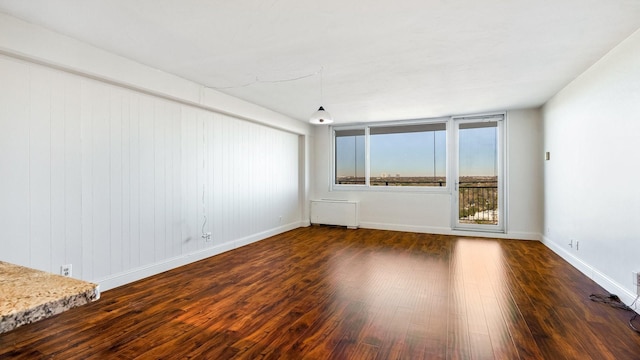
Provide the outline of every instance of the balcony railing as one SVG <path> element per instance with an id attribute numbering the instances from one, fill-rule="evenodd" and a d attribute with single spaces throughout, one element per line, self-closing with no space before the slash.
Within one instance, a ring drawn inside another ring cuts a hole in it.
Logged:
<path id="1" fill-rule="evenodd" d="M 460 224 L 490 224 L 497 225 L 499 212 L 498 207 L 498 191 L 497 182 L 493 181 L 488 182 L 477 181 L 473 182 L 459 182 L 459 207 L 458 211 Z"/>
<path id="2" fill-rule="evenodd" d="M 370 180 L 370 186 L 391 186 L 395 187 L 402 186 L 438 187 L 442 187 L 446 186 L 446 179 L 443 177 L 392 177 L 382 178 L 378 177 L 376 178 L 372 177 Z M 336 179 L 336 184 L 341 185 L 365 185 L 365 178 L 361 177 L 344 177 Z"/>

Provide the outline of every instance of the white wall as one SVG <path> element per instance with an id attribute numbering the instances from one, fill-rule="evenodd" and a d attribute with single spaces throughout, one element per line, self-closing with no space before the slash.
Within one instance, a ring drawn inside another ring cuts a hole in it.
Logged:
<path id="1" fill-rule="evenodd" d="M 629 302 L 635 297 L 636 290 L 632 283 L 631 271 L 640 271 L 640 233 L 636 222 L 640 213 L 640 151 L 638 145 L 640 129 L 640 31 L 637 31 L 554 97 L 544 107 L 544 128 L 545 150 L 551 152 L 551 160 L 545 163 L 544 241 L 553 249 L 607 289 L 617 294 Z M 574 243 L 573 248 L 567 245 L 572 239 Z M 579 241 L 579 249 L 574 245 Z"/>
<path id="2" fill-rule="evenodd" d="M 509 208 L 507 230 L 506 234 L 498 234 L 476 233 L 451 230 L 451 195 L 419 192 L 367 191 L 330 191 L 331 147 L 331 135 L 328 127 L 317 127 L 314 133 L 315 149 L 313 199 L 345 199 L 360 201 L 360 222 L 362 227 L 432 233 L 489 236 L 497 236 L 522 239 L 540 239 L 542 230 L 542 200 L 543 196 L 542 179 L 542 122 L 539 109 L 525 110 L 509 111 L 507 115 L 507 160 L 509 169 L 508 188 Z"/>
<path id="3" fill-rule="evenodd" d="M 508 111 L 508 133 L 507 137 L 508 147 L 508 208 L 509 212 L 508 223 L 508 235 L 513 238 L 534 239 L 541 240 L 543 228 L 543 161 L 544 157 L 543 144 L 543 123 L 540 109 L 529 109 Z"/>
<path id="4" fill-rule="evenodd" d="M 307 223 L 306 194 L 308 153 L 308 125 L 111 54 L 0 14 L 0 68 L 0 260 L 58 273 L 62 264 L 72 264 L 74 277 L 99 282 L 103 290 L 234 248 Z M 205 214 L 208 219 L 203 231 L 213 233 L 213 241 L 207 242 L 200 237 Z"/>

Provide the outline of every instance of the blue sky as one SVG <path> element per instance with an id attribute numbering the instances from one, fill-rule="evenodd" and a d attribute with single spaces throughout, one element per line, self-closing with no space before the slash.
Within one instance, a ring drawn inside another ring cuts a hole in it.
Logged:
<path id="1" fill-rule="evenodd" d="M 483 128 L 463 129 L 459 130 L 459 172 L 460 176 L 490 176 L 497 175 L 496 140 L 497 142 L 497 127 L 487 127 Z"/>
<path id="2" fill-rule="evenodd" d="M 397 134 L 371 135 L 371 177 L 377 177 L 384 173 L 406 177 L 427 177 L 436 176 L 446 176 L 446 136 L 445 131 L 420 132 Z M 435 139 L 435 168 L 434 165 L 434 137 Z"/>

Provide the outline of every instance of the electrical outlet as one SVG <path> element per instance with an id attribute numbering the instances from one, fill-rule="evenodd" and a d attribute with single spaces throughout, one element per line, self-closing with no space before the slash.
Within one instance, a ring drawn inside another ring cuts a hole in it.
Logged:
<path id="1" fill-rule="evenodd" d="M 633 283 L 636 289 L 636 293 L 640 296 L 640 272 L 632 272 L 633 278 Z"/>
<path id="2" fill-rule="evenodd" d="M 60 274 L 63 276 L 67 277 L 71 277 L 72 275 L 72 264 L 67 264 L 65 265 L 61 265 L 60 270 Z"/>
<path id="3" fill-rule="evenodd" d="M 204 233 L 200 236 L 206 241 L 204 242 L 210 242 L 212 239 L 212 233 L 210 232 L 206 232 L 208 233 Z"/>

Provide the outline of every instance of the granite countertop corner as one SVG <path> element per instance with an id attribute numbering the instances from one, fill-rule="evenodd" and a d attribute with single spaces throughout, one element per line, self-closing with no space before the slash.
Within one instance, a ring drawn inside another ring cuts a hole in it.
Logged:
<path id="1" fill-rule="evenodd" d="M 0 261 L 0 334 L 11 330 L 20 326 L 38 321 L 99 299 L 100 295 L 99 285 L 81 280 L 45 272 L 18 265 Z"/>

